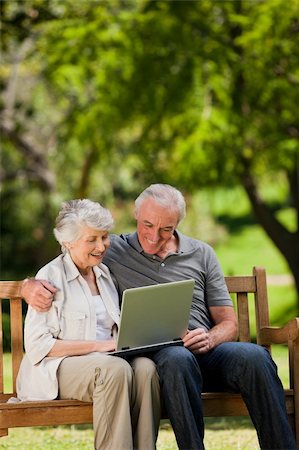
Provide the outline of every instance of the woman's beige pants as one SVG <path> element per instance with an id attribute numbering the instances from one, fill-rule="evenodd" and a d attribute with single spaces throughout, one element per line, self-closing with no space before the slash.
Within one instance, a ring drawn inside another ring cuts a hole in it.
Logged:
<path id="1" fill-rule="evenodd" d="M 160 414 L 160 396 L 159 379 L 153 361 L 144 357 L 135 358 L 130 364 L 121 358 L 98 353 L 92 353 L 87 355 L 67 357 L 61 363 L 58 370 L 59 398 L 64 399 L 75 399 L 93 402 L 93 421 L 95 449 L 100 450 L 154 450 L 159 428 Z"/>

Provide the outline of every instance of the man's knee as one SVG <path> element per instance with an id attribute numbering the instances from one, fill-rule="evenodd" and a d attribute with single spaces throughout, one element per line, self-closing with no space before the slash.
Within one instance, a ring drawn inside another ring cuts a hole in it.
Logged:
<path id="1" fill-rule="evenodd" d="M 248 361 L 248 365 L 256 369 L 256 370 L 266 372 L 266 370 L 271 371 L 277 371 L 277 367 L 270 354 L 265 348 L 259 345 L 253 344 L 252 345 L 251 352 L 247 360 Z"/>
<path id="2" fill-rule="evenodd" d="M 239 363 L 245 368 L 251 372 L 262 372 L 266 373 L 266 371 L 276 371 L 276 366 L 271 356 L 267 350 L 263 347 L 259 345 L 250 343 L 234 343 L 232 346 L 233 352 L 234 354 L 231 359 L 235 359 L 236 367 Z"/>
<path id="3" fill-rule="evenodd" d="M 182 373 L 191 371 L 193 372 L 200 370 L 195 357 L 190 351 L 183 347 L 179 346 L 175 347 L 168 347 L 159 351 L 153 360 L 156 362 L 159 374 L 163 373 L 167 373 L 173 375 L 179 372 Z"/>

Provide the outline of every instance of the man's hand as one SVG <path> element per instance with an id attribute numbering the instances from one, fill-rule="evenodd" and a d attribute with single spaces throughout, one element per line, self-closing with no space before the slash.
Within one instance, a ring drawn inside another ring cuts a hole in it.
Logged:
<path id="1" fill-rule="evenodd" d="M 21 295 L 31 307 L 40 312 L 45 312 L 49 310 L 53 301 L 54 295 L 58 290 L 46 280 L 27 279 L 23 281 L 21 291 Z"/>
<path id="2" fill-rule="evenodd" d="M 199 328 L 187 332 L 187 333 L 183 338 L 184 346 L 194 353 L 199 354 L 203 354 L 214 348 L 218 345 L 224 342 L 235 341 L 237 337 L 238 331 L 237 321 L 235 316 L 234 309 L 230 306 L 221 306 L 219 307 L 210 307 L 209 309 L 214 325 L 209 331 Z"/>
<path id="3" fill-rule="evenodd" d="M 183 337 L 184 346 L 194 353 L 199 354 L 207 353 L 212 347 L 212 343 L 210 338 L 210 334 L 203 329 L 199 328 L 198 328 L 191 331 L 188 331 L 186 335 Z"/>

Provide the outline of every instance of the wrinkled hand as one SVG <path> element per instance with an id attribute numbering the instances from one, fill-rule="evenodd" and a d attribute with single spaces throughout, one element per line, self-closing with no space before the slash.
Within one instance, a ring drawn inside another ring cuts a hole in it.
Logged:
<path id="1" fill-rule="evenodd" d="M 191 331 L 186 332 L 188 333 L 183 337 L 184 346 L 194 353 L 197 354 L 202 354 L 206 353 L 212 348 L 212 344 L 209 333 L 204 330 L 205 329 L 198 328 Z"/>
<path id="2" fill-rule="evenodd" d="M 31 307 L 40 312 L 45 312 L 49 310 L 52 304 L 53 299 L 57 289 L 46 280 L 26 279 L 22 285 L 21 291 L 21 295 Z"/>

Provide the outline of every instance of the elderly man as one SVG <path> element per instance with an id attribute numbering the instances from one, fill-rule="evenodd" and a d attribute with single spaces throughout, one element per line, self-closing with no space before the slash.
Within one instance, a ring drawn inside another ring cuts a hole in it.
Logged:
<path id="1" fill-rule="evenodd" d="M 176 228 L 185 215 L 185 202 L 181 193 L 171 185 L 155 184 L 144 190 L 135 201 L 136 232 L 120 236 L 112 235 L 110 248 L 105 257 L 104 261 L 109 267 L 120 294 L 127 288 L 191 278 L 195 279 L 194 296 L 190 314 L 189 330 L 183 340 L 184 346 L 170 347 L 152 353 L 151 357 L 157 365 L 165 407 L 173 428 L 179 448 L 187 450 L 204 448 L 204 427 L 201 392 L 211 390 L 240 392 L 246 404 L 256 431 L 262 449 L 296 449 L 296 443 L 287 418 L 283 388 L 277 374 L 277 369 L 267 350 L 254 344 L 235 342 L 237 338 L 237 323 L 231 301 L 217 257 L 211 247 L 205 243 L 183 235 Z M 40 310 L 46 310 L 49 306 L 55 289 L 45 281 L 27 280 L 23 283 L 22 294 L 30 305 Z"/>

